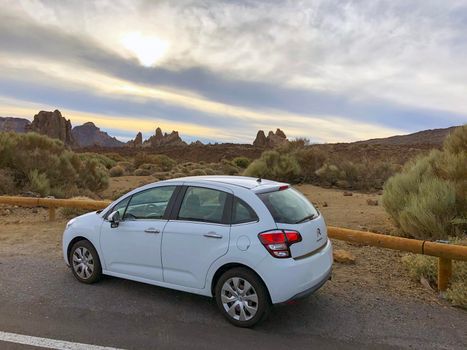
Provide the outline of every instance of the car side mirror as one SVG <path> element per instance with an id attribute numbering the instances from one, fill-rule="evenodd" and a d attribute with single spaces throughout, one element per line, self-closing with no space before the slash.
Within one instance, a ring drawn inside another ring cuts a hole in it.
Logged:
<path id="1" fill-rule="evenodd" d="M 120 213 L 117 211 L 113 211 L 108 217 L 108 219 L 111 225 L 111 228 L 115 228 L 119 226 L 120 220 L 121 222 Z"/>

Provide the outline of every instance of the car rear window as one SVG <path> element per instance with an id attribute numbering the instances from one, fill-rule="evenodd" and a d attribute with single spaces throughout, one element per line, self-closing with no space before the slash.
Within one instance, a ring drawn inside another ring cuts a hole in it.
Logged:
<path id="1" fill-rule="evenodd" d="M 312 219 L 318 216 L 318 212 L 305 196 L 298 191 L 292 188 L 288 188 L 288 189 L 258 194 L 259 197 L 269 210 L 275 221 L 279 223 L 296 224 Z"/>

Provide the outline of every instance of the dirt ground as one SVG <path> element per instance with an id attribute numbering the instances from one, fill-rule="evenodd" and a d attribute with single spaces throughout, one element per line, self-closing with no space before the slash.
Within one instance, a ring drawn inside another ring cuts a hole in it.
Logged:
<path id="1" fill-rule="evenodd" d="M 419 283 L 411 280 L 401 262 L 401 258 L 405 253 L 372 247 L 356 245 L 334 240 L 334 249 L 343 249 L 353 254 L 356 258 L 356 264 L 344 264 L 336 263 L 334 267 L 333 282 L 328 288 L 331 294 L 347 293 L 351 290 L 356 289 L 370 290 L 374 293 L 396 298 L 405 298 L 423 300 L 429 303 L 449 305 L 439 298 L 435 292 L 424 287 Z M 351 196 L 344 196 L 342 190 L 326 189 L 310 185 L 301 185 L 296 187 L 305 194 L 312 202 L 316 204 L 324 216 L 328 225 L 385 233 L 391 233 L 396 230 L 381 205 L 381 196 L 376 194 L 367 194 L 355 193 Z M 52 240 L 59 250 L 61 235 L 66 219 L 58 213 L 59 219 L 51 226 L 44 225 L 48 219 L 48 213 L 46 209 L 40 208 L 22 208 L 10 207 L 0 207 L 0 246 L 22 244 L 27 240 L 32 251 L 39 251 L 44 248 L 41 243 Z M 146 183 L 153 182 L 153 177 L 124 176 L 126 177 L 111 178 L 110 186 L 102 196 L 108 198 L 117 193 L 121 193 Z M 367 203 L 367 199 L 378 200 L 379 205 L 370 207 Z M 18 233 L 13 236 L 2 233 L 13 229 Z"/>

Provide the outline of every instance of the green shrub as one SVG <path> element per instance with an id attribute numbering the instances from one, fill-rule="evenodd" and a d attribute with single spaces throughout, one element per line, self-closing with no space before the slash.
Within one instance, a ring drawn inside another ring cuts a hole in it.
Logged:
<path id="1" fill-rule="evenodd" d="M 251 161 L 252 160 L 246 157 L 240 156 L 241 157 L 236 157 L 232 160 L 232 164 L 235 166 L 240 168 L 245 169 L 250 165 Z"/>
<path id="2" fill-rule="evenodd" d="M 16 190 L 31 190 L 46 195 L 53 195 L 57 197 L 71 196 L 83 191 L 100 191 L 108 186 L 108 175 L 104 164 L 107 160 L 103 157 L 93 154 L 85 154 L 79 155 L 66 148 L 61 141 L 34 133 L 19 134 L 11 133 L 0 133 L 0 168 L 14 175 Z"/>
<path id="3" fill-rule="evenodd" d="M 160 154 L 156 155 L 152 155 L 145 153 L 138 153 L 134 159 L 134 167 L 139 168 L 143 164 L 153 164 L 157 165 L 159 171 L 170 171 L 175 166 L 176 162 L 168 156 Z"/>
<path id="4" fill-rule="evenodd" d="M 301 174 L 304 182 L 309 182 L 316 178 L 316 171 L 322 167 L 327 158 L 327 154 L 323 151 L 317 148 L 308 147 L 296 150 L 295 156 L 297 160 L 300 165 L 301 170 Z"/>
<path id="5" fill-rule="evenodd" d="M 11 194 L 16 194 L 17 190 L 13 172 L 9 169 L 0 169 L 0 195 Z"/>
<path id="6" fill-rule="evenodd" d="M 321 181 L 328 185 L 336 185 L 339 180 L 342 179 L 345 175 L 338 167 L 332 164 L 324 164 L 321 168 L 316 171 L 316 175 L 320 178 Z"/>
<path id="7" fill-rule="evenodd" d="M 42 196 L 46 196 L 50 194 L 50 182 L 45 173 L 39 173 L 38 169 L 33 169 L 28 173 L 28 177 L 30 185 L 30 189 L 34 192 L 38 193 Z"/>
<path id="8" fill-rule="evenodd" d="M 245 169 L 244 175 L 249 176 L 281 181 L 296 182 L 299 178 L 301 169 L 296 159 L 293 155 L 286 153 L 287 154 L 282 154 L 277 151 L 264 151 L 260 158 L 252 162 L 246 170 Z"/>
<path id="9" fill-rule="evenodd" d="M 198 176 L 207 175 L 207 174 L 204 170 L 200 169 L 194 169 L 189 172 L 189 175 L 194 176 Z"/>
<path id="10" fill-rule="evenodd" d="M 429 155 L 415 159 L 407 164 L 400 173 L 390 178 L 384 186 L 383 205 L 400 229 L 402 234 L 421 239 L 445 239 L 449 236 L 462 236 L 467 231 L 467 203 L 465 174 L 467 174 L 467 145 L 466 141 L 467 127 L 463 126 L 451 134 L 446 140 L 442 151 L 433 150 Z"/>
<path id="11" fill-rule="evenodd" d="M 110 176 L 113 177 L 118 177 L 123 176 L 123 175 L 125 171 L 123 167 L 119 165 L 115 165 L 117 166 L 112 167 L 109 171 Z"/>
<path id="12" fill-rule="evenodd" d="M 147 176 L 151 175 L 151 171 L 146 169 L 143 169 L 139 168 L 134 171 L 134 175 L 137 176 Z"/>
<path id="13" fill-rule="evenodd" d="M 102 165 L 107 169 L 111 169 L 112 167 L 116 165 L 116 161 L 110 158 L 105 155 L 96 153 L 87 152 L 85 153 L 78 154 L 82 161 L 91 160 L 95 160 Z"/>
<path id="14" fill-rule="evenodd" d="M 409 274 L 414 281 L 420 281 L 420 277 L 424 277 L 430 284 L 436 288 L 437 284 L 437 258 L 425 255 L 407 254 L 401 260 L 408 270 Z M 445 293 L 445 298 L 454 305 L 467 309 L 467 262 L 463 261 L 453 261 L 453 273 L 450 286 Z M 455 241 L 450 243 L 457 243 Z"/>

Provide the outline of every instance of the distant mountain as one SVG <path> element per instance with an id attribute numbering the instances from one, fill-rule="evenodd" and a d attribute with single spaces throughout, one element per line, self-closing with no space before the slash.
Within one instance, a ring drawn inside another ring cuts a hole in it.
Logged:
<path id="1" fill-rule="evenodd" d="M 121 147 L 126 144 L 122 142 L 102 131 L 92 122 L 87 122 L 82 125 L 74 127 L 72 130 L 72 135 L 77 144 L 78 147 L 85 147 L 96 146 L 113 148 L 114 147 Z"/>
<path id="2" fill-rule="evenodd" d="M 6 132 L 10 131 L 15 132 L 22 133 L 26 132 L 27 127 L 29 126 L 30 122 L 29 120 L 23 118 L 7 117 L 0 117 L 0 131 L 4 131 Z"/>
<path id="3" fill-rule="evenodd" d="M 426 130 L 406 135 L 401 135 L 393 136 L 385 138 L 379 138 L 362 141 L 357 141 L 352 144 L 368 144 L 372 145 L 376 144 L 385 145 L 412 145 L 429 144 L 437 146 L 441 146 L 443 144 L 444 140 L 456 127 L 448 127 L 450 128 L 434 129 Z"/>

